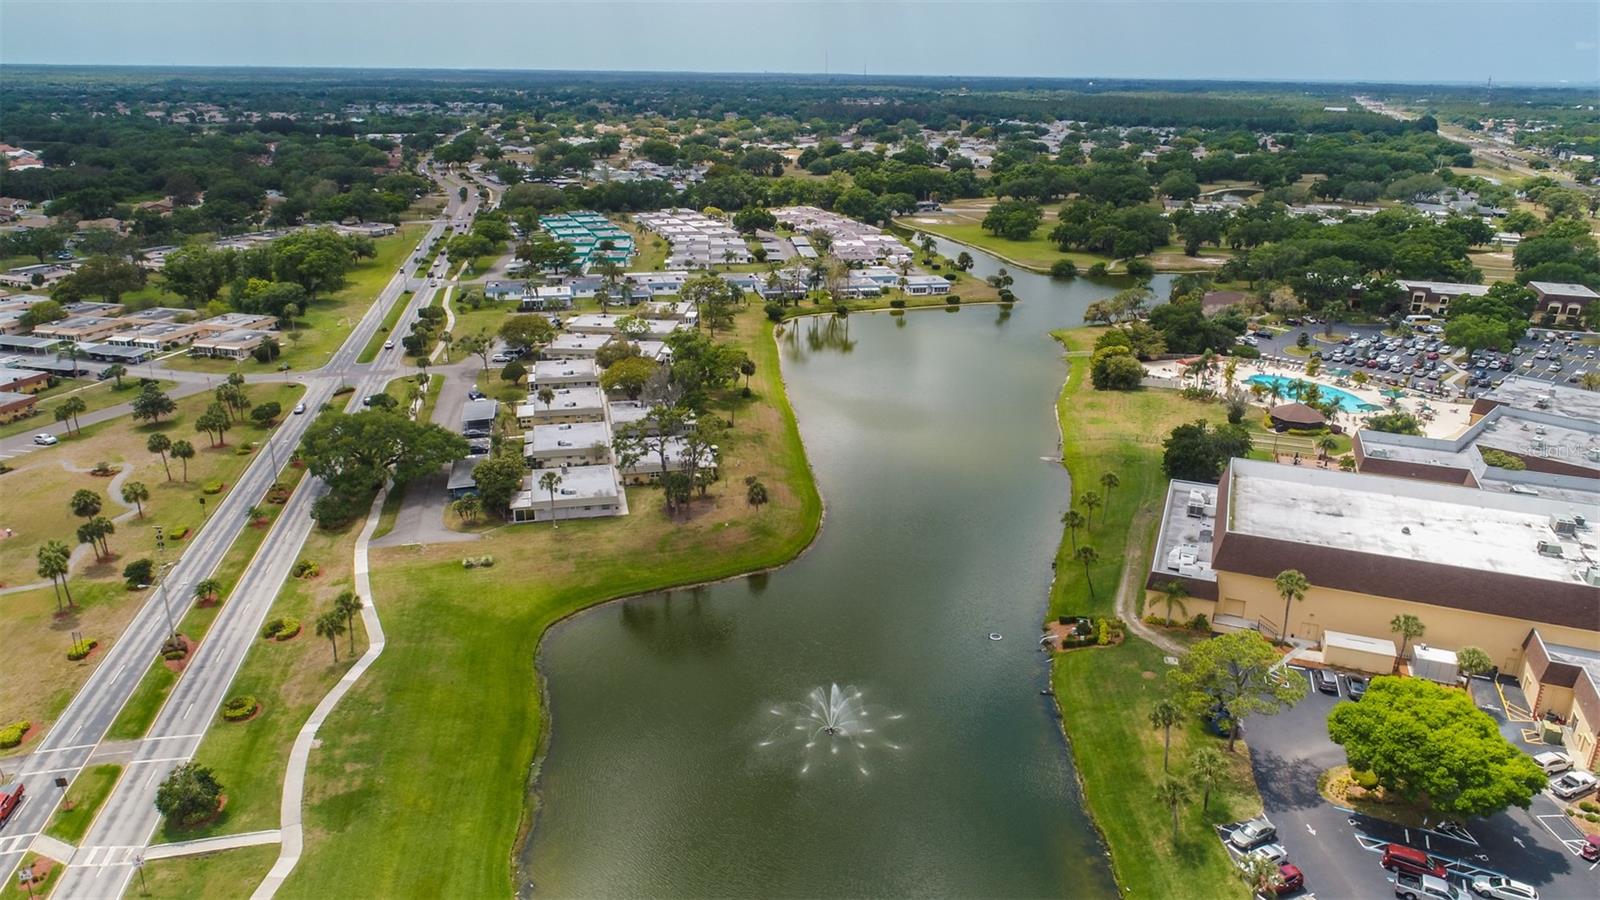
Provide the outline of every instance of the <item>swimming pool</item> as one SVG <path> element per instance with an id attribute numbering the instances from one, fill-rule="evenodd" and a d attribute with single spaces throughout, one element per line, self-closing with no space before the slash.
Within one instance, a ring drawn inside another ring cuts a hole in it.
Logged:
<path id="1" fill-rule="evenodd" d="M 1248 384 L 1259 384 L 1268 389 L 1276 383 L 1285 398 L 1299 400 L 1302 391 L 1312 383 L 1302 378 L 1293 378 L 1280 375 L 1257 374 L 1245 379 Z M 1337 401 L 1340 409 L 1347 413 L 1361 413 L 1378 411 L 1381 407 L 1362 400 L 1358 397 L 1345 391 L 1327 385 L 1317 384 L 1321 395 L 1325 399 Z"/>

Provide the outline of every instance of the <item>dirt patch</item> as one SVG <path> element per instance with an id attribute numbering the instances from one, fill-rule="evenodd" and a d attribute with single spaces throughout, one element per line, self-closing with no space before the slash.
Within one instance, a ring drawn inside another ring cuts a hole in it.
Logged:
<path id="1" fill-rule="evenodd" d="M 1155 672 L 1151 671 L 1142 671 L 1141 674 L 1141 678 L 1148 680 L 1152 680 L 1157 677 Z"/>
<path id="2" fill-rule="evenodd" d="M 14 886 L 15 890 L 31 897 L 31 888 L 42 884 L 48 879 L 50 874 L 58 863 L 53 859 L 40 855 L 31 863 L 32 877 L 31 882 L 26 882 L 19 879 Z"/>

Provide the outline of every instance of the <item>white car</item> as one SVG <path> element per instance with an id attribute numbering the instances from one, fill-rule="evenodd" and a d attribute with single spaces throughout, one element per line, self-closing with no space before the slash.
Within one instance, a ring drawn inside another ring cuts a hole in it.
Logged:
<path id="1" fill-rule="evenodd" d="M 1535 755 L 1533 759 L 1549 777 L 1572 769 L 1573 764 L 1571 758 L 1564 754 L 1553 750 Z"/>
<path id="2" fill-rule="evenodd" d="M 386 340 L 383 346 L 383 349 L 392 349 L 394 345 L 394 341 L 392 340 Z"/>
<path id="3" fill-rule="evenodd" d="M 304 401 L 300 401 L 293 409 L 293 414 L 298 415 L 303 414 L 306 410 L 306 405 Z"/>
<path id="4" fill-rule="evenodd" d="M 33 436 L 33 444 L 43 446 L 50 446 L 58 443 L 58 438 L 52 434 L 46 433 L 40 433 Z"/>
<path id="5" fill-rule="evenodd" d="M 1288 855 L 1286 848 L 1280 843 L 1269 843 L 1250 851 L 1246 856 L 1264 859 L 1275 867 L 1281 865 L 1287 861 Z"/>
<path id="6" fill-rule="evenodd" d="M 1229 842 L 1235 847 L 1241 850 L 1247 850 L 1272 839 L 1276 836 L 1276 828 L 1270 821 L 1263 817 L 1247 821 L 1238 826 L 1229 837 Z"/>
<path id="7" fill-rule="evenodd" d="M 1550 790 L 1556 797 L 1566 800 L 1571 800 L 1588 793 L 1596 788 L 1597 781 L 1596 776 L 1587 772 L 1579 771 L 1570 771 L 1550 783 Z"/>
<path id="8" fill-rule="evenodd" d="M 1475 895 L 1496 900 L 1539 900 L 1539 894 L 1532 886 L 1498 875 L 1477 875 L 1470 883 L 1470 889 Z"/>

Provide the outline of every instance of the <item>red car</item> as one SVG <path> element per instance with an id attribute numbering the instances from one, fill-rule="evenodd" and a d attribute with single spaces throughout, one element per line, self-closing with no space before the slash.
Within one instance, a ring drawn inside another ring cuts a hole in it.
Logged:
<path id="1" fill-rule="evenodd" d="M 1285 863 L 1279 866 L 1279 872 L 1273 888 L 1275 894 L 1279 896 L 1289 894 L 1304 888 L 1305 880 L 1303 873 L 1297 866 Z"/>
<path id="2" fill-rule="evenodd" d="M 20 804 L 26 788 L 23 783 L 19 781 L 8 788 L 0 788 L 0 826 L 3 826 Z"/>
<path id="3" fill-rule="evenodd" d="M 1600 835 L 1591 834 L 1586 836 L 1586 840 L 1580 849 L 1580 855 L 1582 859 L 1593 862 L 1600 861 Z"/>

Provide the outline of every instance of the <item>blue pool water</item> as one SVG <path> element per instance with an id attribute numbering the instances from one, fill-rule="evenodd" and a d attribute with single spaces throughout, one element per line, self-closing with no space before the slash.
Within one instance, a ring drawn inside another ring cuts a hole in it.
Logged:
<path id="1" fill-rule="evenodd" d="M 1312 383 L 1303 379 L 1277 375 L 1258 374 L 1245 379 L 1248 384 L 1260 384 L 1264 387 L 1269 387 L 1276 383 L 1282 391 L 1285 398 L 1299 400 L 1300 392 Z M 1322 398 L 1337 401 L 1340 409 L 1347 413 L 1370 412 L 1376 411 L 1382 408 L 1362 400 L 1357 396 L 1336 388 L 1318 384 Z"/>

